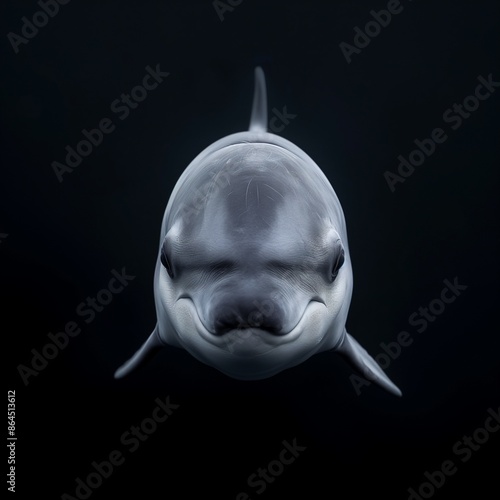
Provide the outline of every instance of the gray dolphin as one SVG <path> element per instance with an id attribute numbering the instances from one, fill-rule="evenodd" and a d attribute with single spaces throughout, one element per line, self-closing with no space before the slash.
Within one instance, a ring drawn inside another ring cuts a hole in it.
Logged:
<path id="1" fill-rule="evenodd" d="M 255 71 L 255 89 L 249 130 L 227 136 L 210 145 L 193 160 L 180 177 L 170 197 L 163 219 L 154 279 L 154 293 L 157 317 L 156 328 L 140 349 L 116 371 L 115 378 L 121 378 L 136 369 L 166 345 L 184 348 L 197 359 L 236 379 L 247 380 L 263 379 L 301 363 L 316 353 L 329 350 L 339 353 L 365 377 L 399 397 L 401 392 L 374 360 L 346 330 L 345 325 L 352 294 L 353 280 L 344 215 L 339 200 L 325 175 L 308 155 L 288 140 L 267 132 L 267 101 L 264 72 L 258 67 Z"/>

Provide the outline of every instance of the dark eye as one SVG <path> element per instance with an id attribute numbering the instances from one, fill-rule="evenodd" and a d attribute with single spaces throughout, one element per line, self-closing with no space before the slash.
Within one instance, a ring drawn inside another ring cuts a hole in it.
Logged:
<path id="1" fill-rule="evenodd" d="M 342 266 L 345 260 L 344 254 L 344 250 L 342 249 L 338 255 L 336 260 L 333 266 L 331 274 L 331 280 L 332 282 L 336 279 L 338 272 Z"/>
<path id="2" fill-rule="evenodd" d="M 163 248 L 162 247 L 160 259 L 162 265 L 163 265 L 167 272 L 171 279 L 174 277 L 172 267 L 168 258 Z"/>

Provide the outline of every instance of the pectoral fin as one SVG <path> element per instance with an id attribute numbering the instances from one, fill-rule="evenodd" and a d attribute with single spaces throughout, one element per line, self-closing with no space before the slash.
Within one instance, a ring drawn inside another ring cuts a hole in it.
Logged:
<path id="1" fill-rule="evenodd" d="M 388 392 L 397 396 L 402 396 L 402 392 L 388 377 L 373 358 L 367 352 L 352 336 L 346 332 L 341 345 L 334 350 L 346 359 L 350 365 L 362 374 L 368 380 L 377 384 Z"/>
<path id="2" fill-rule="evenodd" d="M 113 378 L 119 379 L 129 374 L 145 364 L 160 350 L 166 345 L 160 339 L 158 331 L 158 326 L 157 324 L 154 330 L 146 341 L 132 357 L 116 370 Z"/>

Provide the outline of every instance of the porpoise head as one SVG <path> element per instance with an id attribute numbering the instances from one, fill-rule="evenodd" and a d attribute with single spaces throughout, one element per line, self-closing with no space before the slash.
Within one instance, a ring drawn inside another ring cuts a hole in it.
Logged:
<path id="1" fill-rule="evenodd" d="M 236 379 L 249 380 L 263 379 L 303 362 L 315 353 L 331 350 L 341 354 L 365 377 L 397 395 L 402 394 L 364 349 L 346 331 L 345 326 L 352 293 L 353 281 L 344 216 L 340 203 L 328 179 L 308 155 L 292 143 L 267 131 L 267 104 L 264 73 L 259 67 L 255 72 L 255 91 L 249 131 L 230 135 L 212 144 L 194 159 L 181 176 L 173 190 L 163 218 L 154 281 L 157 326 L 140 350 L 115 373 L 117 379 L 131 372 L 166 345 L 184 348 L 199 360 Z"/>

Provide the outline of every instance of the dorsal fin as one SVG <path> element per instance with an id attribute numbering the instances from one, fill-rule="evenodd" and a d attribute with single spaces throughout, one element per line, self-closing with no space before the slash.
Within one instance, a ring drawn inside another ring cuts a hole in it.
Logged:
<path id="1" fill-rule="evenodd" d="M 255 67 L 255 74 L 254 92 L 251 116 L 249 130 L 257 132 L 267 132 L 267 97 L 265 76 L 261 67 Z"/>

